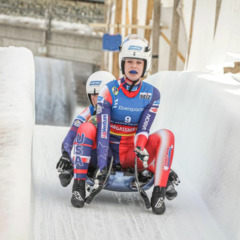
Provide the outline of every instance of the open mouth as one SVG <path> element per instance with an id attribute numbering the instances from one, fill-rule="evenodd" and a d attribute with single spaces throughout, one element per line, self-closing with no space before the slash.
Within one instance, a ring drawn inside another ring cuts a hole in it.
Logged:
<path id="1" fill-rule="evenodd" d="M 133 74 L 137 74 L 138 72 L 134 70 L 130 70 L 132 71 L 129 71 L 129 73 Z"/>

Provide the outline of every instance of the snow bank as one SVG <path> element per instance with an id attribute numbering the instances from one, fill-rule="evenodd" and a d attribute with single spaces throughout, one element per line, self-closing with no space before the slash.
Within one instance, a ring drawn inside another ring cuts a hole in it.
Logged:
<path id="1" fill-rule="evenodd" d="M 176 169 L 180 176 L 183 175 L 189 179 L 202 196 L 211 213 L 218 223 L 221 229 L 225 232 L 229 239 L 240 239 L 240 214 L 239 195 L 240 179 L 239 175 L 240 167 L 239 155 L 240 131 L 240 83 L 233 80 L 229 75 L 213 75 L 194 72 L 160 72 L 150 77 L 147 81 L 160 89 L 162 99 L 160 105 L 160 109 L 152 129 L 167 128 L 174 132 L 176 140 L 175 156 L 173 162 L 173 169 Z M 189 192 L 189 198 L 191 198 L 191 192 Z"/>
<path id="2" fill-rule="evenodd" d="M 34 65 L 32 53 L 27 48 L 20 48 L 10 47 L 8 48 L 0 48 L 0 137 L 0 180 L 0 214 L 1 218 L 0 225 L 0 239 L 17 240 L 25 240 L 29 239 L 30 228 L 31 200 L 31 154 L 34 119 Z"/>

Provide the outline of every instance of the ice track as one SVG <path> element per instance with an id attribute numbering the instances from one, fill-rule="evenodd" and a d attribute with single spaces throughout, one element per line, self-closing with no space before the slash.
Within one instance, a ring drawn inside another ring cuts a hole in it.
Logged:
<path id="1" fill-rule="evenodd" d="M 181 183 L 177 188 L 179 195 L 174 201 L 166 201 L 167 210 L 163 216 L 154 215 L 151 210 L 145 209 L 144 204 L 137 193 L 126 193 L 112 192 L 104 190 L 94 199 L 90 205 L 87 205 L 82 209 L 73 208 L 70 202 L 71 194 L 71 185 L 64 189 L 60 184 L 55 166 L 60 156 L 60 149 L 61 143 L 69 128 L 36 125 L 34 130 L 33 159 L 32 165 L 33 171 L 33 216 L 32 239 L 37 240 L 97 240 L 107 239 L 111 240 L 126 239 L 135 239 L 142 240 L 146 239 L 171 240 L 184 240 L 192 239 L 196 240 L 225 239 L 222 234 L 201 198 L 187 179 L 181 174 Z M 152 190 L 151 189 L 147 192 L 150 198 Z"/>

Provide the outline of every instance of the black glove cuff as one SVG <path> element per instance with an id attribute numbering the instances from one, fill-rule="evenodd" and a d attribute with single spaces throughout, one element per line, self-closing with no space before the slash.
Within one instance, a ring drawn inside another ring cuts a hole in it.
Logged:
<path id="1" fill-rule="evenodd" d="M 65 158 L 66 157 L 70 158 L 68 152 L 67 151 L 63 151 L 62 154 Z"/>

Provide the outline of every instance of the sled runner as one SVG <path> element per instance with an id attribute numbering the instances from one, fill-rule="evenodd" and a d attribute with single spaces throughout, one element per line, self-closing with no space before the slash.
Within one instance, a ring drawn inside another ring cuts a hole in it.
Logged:
<path id="1" fill-rule="evenodd" d="M 137 190 L 145 203 L 146 208 L 151 208 L 150 202 L 147 195 L 145 191 L 149 189 L 153 186 L 154 180 L 154 174 L 146 170 L 138 173 L 137 164 L 137 156 L 135 159 L 135 169 L 120 169 L 116 170 L 113 166 L 113 158 L 112 156 L 109 166 L 108 170 L 107 175 L 102 185 L 94 189 L 94 175 L 96 168 L 89 167 L 87 176 L 86 185 L 86 189 L 89 194 L 85 200 L 86 204 L 90 204 L 94 197 L 103 189 L 111 191 L 124 192 L 137 192 Z M 73 169 L 71 169 L 62 171 L 59 175 L 59 178 L 62 186 L 65 187 L 69 185 L 73 177 Z"/>
<path id="2" fill-rule="evenodd" d="M 116 171 L 117 170 L 112 169 L 111 171 L 107 182 L 103 189 L 111 191 L 124 192 L 137 192 L 138 190 L 136 184 L 136 180 L 135 171 L 132 169 Z M 141 172 L 138 172 L 138 176 L 140 185 L 142 189 L 146 191 L 152 187 L 154 182 L 154 174 L 153 174 L 149 172 L 147 176 L 143 176 Z M 93 176 L 94 174 L 94 170 L 89 170 L 86 182 L 89 186 L 93 186 L 94 184 Z"/>
<path id="3" fill-rule="evenodd" d="M 86 198 L 85 202 L 89 204 L 90 204 L 93 198 L 103 189 L 111 191 L 124 192 L 139 192 L 141 196 L 145 203 L 147 209 L 151 207 L 151 205 L 147 195 L 145 191 L 151 188 L 154 182 L 154 174 L 151 173 L 147 171 L 147 174 L 142 175 L 144 174 L 142 172 L 138 172 L 137 169 L 137 156 L 135 159 L 135 167 L 134 171 L 133 169 L 117 171 L 112 168 L 112 165 L 113 159 L 111 159 L 111 162 L 109 167 L 107 176 L 103 184 L 103 185 L 96 189 L 93 188 L 94 184 L 93 175 L 93 171 L 90 170 L 88 173 L 88 177 L 86 182 L 88 185 L 87 189 L 90 193 L 88 197 Z"/>

